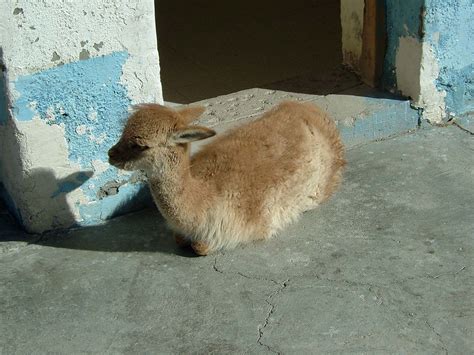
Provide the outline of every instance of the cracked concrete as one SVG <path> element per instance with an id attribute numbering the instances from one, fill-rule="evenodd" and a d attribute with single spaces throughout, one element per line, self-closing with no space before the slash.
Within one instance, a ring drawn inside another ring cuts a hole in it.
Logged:
<path id="1" fill-rule="evenodd" d="M 205 257 L 194 257 L 190 251 L 178 249 L 156 210 L 147 210 L 115 219 L 103 226 L 30 237 L 17 230 L 1 214 L 0 285 L 0 353 L 238 353 L 260 354 L 265 353 L 394 353 L 465 354 L 474 352 L 474 282 L 472 261 L 474 257 L 474 190 L 473 137 L 454 126 L 423 130 L 386 140 L 357 146 L 348 151 L 348 167 L 342 188 L 330 201 L 317 210 L 305 213 L 299 221 L 272 240 Z"/>
<path id="2" fill-rule="evenodd" d="M 274 291 L 271 295 L 266 298 L 265 301 L 269 306 L 269 311 L 266 317 L 263 325 L 259 326 L 259 336 L 257 340 L 257 343 L 265 348 L 269 351 L 275 353 L 280 354 L 280 352 L 276 351 L 270 346 L 264 343 L 263 338 L 265 329 L 269 324 L 272 316 L 275 312 L 276 308 L 276 304 L 272 303 L 271 299 L 276 296 L 285 289 L 288 285 L 289 280 L 285 280 L 282 284 L 278 285 L 278 289 Z"/>

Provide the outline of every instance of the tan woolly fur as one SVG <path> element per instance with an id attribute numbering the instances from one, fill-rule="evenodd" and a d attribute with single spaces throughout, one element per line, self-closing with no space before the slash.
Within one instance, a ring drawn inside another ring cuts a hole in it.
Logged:
<path id="1" fill-rule="evenodd" d="M 155 104 L 145 104 L 137 106 L 125 125 L 122 136 L 116 145 L 109 150 L 109 162 L 118 168 L 126 170 L 144 170 L 156 205 L 176 235 L 176 240 L 179 245 L 191 244 L 197 254 L 204 255 L 223 248 L 230 248 L 242 243 L 268 239 L 299 217 L 303 212 L 314 208 L 331 196 L 340 183 L 345 162 L 343 145 L 336 126 L 327 114 L 312 104 L 287 101 L 270 110 L 254 121 L 244 124 L 216 137 L 191 157 L 189 143 L 216 135 L 212 129 L 191 124 L 205 111 L 202 107 L 191 106 L 175 109 Z"/>

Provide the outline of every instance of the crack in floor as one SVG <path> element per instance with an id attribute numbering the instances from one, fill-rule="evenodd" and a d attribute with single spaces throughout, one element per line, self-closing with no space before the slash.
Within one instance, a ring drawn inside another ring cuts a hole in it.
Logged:
<path id="1" fill-rule="evenodd" d="M 271 318 L 276 311 L 277 305 L 272 300 L 286 288 L 287 288 L 290 281 L 289 277 L 285 281 L 279 282 L 273 279 L 267 278 L 260 276 L 249 275 L 239 271 L 233 271 L 227 272 L 219 268 L 218 263 L 218 255 L 216 255 L 212 264 L 213 270 L 221 274 L 230 274 L 239 276 L 246 279 L 270 282 L 277 286 L 277 289 L 268 296 L 265 301 L 269 308 L 264 321 L 261 325 L 258 326 L 258 333 L 257 344 L 265 348 L 270 352 L 277 354 L 281 354 L 281 352 L 276 350 L 270 345 L 264 342 L 263 339 L 266 328 L 270 325 Z M 334 279 L 322 277 L 316 274 L 310 275 L 295 275 L 291 277 L 291 279 L 297 279 L 307 277 L 312 277 L 319 281 L 343 284 L 352 287 L 361 287 L 366 288 L 376 296 L 379 305 L 385 304 L 384 298 L 381 293 L 382 285 L 376 285 L 372 283 L 362 282 L 343 279 Z M 428 321 L 425 321 L 426 324 L 439 340 L 440 346 L 444 353 L 448 355 L 448 350 L 444 342 L 442 337 Z M 464 270 L 467 267 L 463 267 L 454 273 L 456 274 Z M 396 283 L 401 283 L 404 281 L 401 280 Z"/>
<path id="2" fill-rule="evenodd" d="M 456 122 L 454 120 L 452 124 L 460 129 L 466 133 L 467 133 L 474 136 L 474 132 L 471 131 L 465 128 Z"/>
<path id="3" fill-rule="evenodd" d="M 223 270 L 220 270 L 217 265 L 217 260 L 218 256 L 216 255 L 214 259 L 213 267 L 214 271 L 215 271 L 222 274 L 224 273 Z"/>
<path id="4" fill-rule="evenodd" d="M 269 351 L 276 354 L 280 354 L 280 352 L 276 351 L 269 345 L 264 343 L 262 340 L 264 333 L 265 328 L 269 325 L 270 318 L 274 313 L 276 309 L 276 305 L 270 300 L 279 294 L 287 287 L 290 280 L 288 279 L 280 283 L 275 280 L 261 277 L 248 275 L 238 271 L 230 273 L 248 279 L 271 282 L 279 287 L 264 300 L 270 307 L 265 319 L 263 326 L 259 325 L 258 329 L 258 333 L 257 344 L 264 347 Z M 216 255 L 212 266 L 214 271 L 222 274 L 226 273 L 218 267 L 218 255 Z"/>
<path id="5" fill-rule="evenodd" d="M 448 355 L 448 349 L 447 349 L 442 337 L 442 335 L 438 332 L 436 330 L 432 324 L 428 321 L 426 319 L 425 323 L 429 328 L 437 337 L 440 343 L 441 343 L 441 347 L 445 353 L 447 355 Z"/>
<path id="6" fill-rule="evenodd" d="M 269 325 L 270 318 L 275 312 L 276 308 L 276 304 L 272 303 L 270 300 L 282 292 L 288 285 L 290 279 L 287 279 L 279 285 L 279 288 L 265 299 L 265 301 L 270 307 L 269 311 L 265 319 L 263 326 L 259 326 L 258 330 L 259 334 L 257 341 L 258 345 L 265 347 L 269 351 L 276 354 L 282 354 L 275 350 L 269 345 L 264 343 L 262 339 L 263 337 L 265 328 Z"/>
<path id="7" fill-rule="evenodd" d="M 433 123 L 432 125 L 436 127 L 440 127 L 445 128 L 445 127 L 454 126 L 458 128 L 462 131 L 470 135 L 473 135 L 474 137 L 474 132 L 464 127 L 457 122 L 453 119 L 451 119 L 444 123 Z"/>
<path id="8" fill-rule="evenodd" d="M 258 276 L 253 276 L 245 274 L 241 272 L 237 272 L 236 274 L 245 278 L 250 279 L 264 281 L 271 282 L 277 285 L 280 283 L 275 280 L 262 277 Z"/>

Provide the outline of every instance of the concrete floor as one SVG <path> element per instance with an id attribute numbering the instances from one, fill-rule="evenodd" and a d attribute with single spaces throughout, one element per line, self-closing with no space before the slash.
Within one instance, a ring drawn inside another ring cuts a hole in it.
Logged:
<path id="1" fill-rule="evenodd" d="M 358 80 L 355 76 L 344 71 L 339 64 L 342 60 L 341 43 L 340 2 L 332 0 L 295 0 L 290 3 L 282 0 L 234 1 L 230 7 L 227 2 L 218 0 L 197 1 L 155 0 L 158 43 L 160 57 L 161 75 L 165 102 L 189 103 L 250 88 L 264 88 L 323 95 L 341 91 L 357 84 Z"/>
<path id="2" fill-rule="evenodd" d="M 474 257 L 474 190 L 473 137 L 454 126 L 445 128 L 426 129 L 391 139 L 353 147 L 348 152 L 348 167 L 342 188 L 334 198 L 317 210 L 306 213 L 302 219 L 273 240 L 206 257 L 197 257 L 176 247 L 157 212 L 148 210 L 116 219 L 104 226 L 46 235 L 41 238 L 30 237 L 30 244 L 20 240 L 27 237 L 9 224 L 7 215 L 2 215 L 0 266 L 0 353 L 232 353 L 387 353 L 466 354 L 474 352 L 474 284 L 472 264 Z"/>

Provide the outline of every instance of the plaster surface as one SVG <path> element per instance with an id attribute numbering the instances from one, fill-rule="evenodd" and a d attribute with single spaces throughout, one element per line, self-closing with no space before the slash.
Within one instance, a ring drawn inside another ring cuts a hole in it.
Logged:
<path id="1" fill-rule="evenodd" d="M 5 353 L 249 353 L 254 354 L 277 353 L 287 354 L 328 353 L 395 353 L 466 354 L 474 352 L 474 288 L 472 264 L 474 249 L 472 209 L 474 201 L 473 139 L 455 126 L 426 130 L 352 148 L 348 152 L 348 167 L 342 189 L 329 201 L 317 210 L 306 213 L 300 220 L 271 241 L 248 246 L 206 257 L 193 257 L 189 251 L 177 249 L 162 220 L 154 209 L 118 218 L 103 226 L 48 234 L 40 238 L 31 235 L 29 241 L 0 214 L 0 268 L 0 352 Z"/>
<path id="2" fill-rule="evenodd" d="M 3 66 L 0 90 L 7 102 L 0 102 L 0 135 L 1 140 L 0 159 L 0 191 L 9 208 L 28 231 L 35 232 L 77 225 L 99 224 L 114 215 L 122 213 L 148 202 L 140 198 L 145 188 L 139 178 L 119 173 L 108 166 L 106 152 L 118 137 L 130 105 L 141 102 L 162 102 L 153 0 L 135 0 L 131 1 L 58 2 L 54 1 L 33 2 L 32 1 L 0 2 L 0 61 Z M 111 181 L 124 185 L 121 190 L 109 188 Z"/>
<path id="3" fill-rule="evenodd" d="M 412 98 L 414 104 L 423 110 L 423 117 L 427 120 L 437 124 L 449 119 L 461 116 L 461 119 L 474 110 L 474 88 L 472 84 L 474 80 L 474 46 L 471 39 L 474 34 L 474 26 L 471 19 L 474 14 L 474 3 L 469 0 L 451 1 L 443 2 L 427 0 L 419 0 L 407 2 L 396 0 L 388 0 L 387 5 L 387 20 L 388 40 L 384 71 L 384 85 L 393 91 L 397 91 Z"/>
<path id="4" fill-rule="evenodd" d="M 442 2 L 426 0 L 426 10 L 424 29 L 426 36 L 426 41 L 431 45 L 439 67 L 439 72 L 435 84 L 438 90 L 446 92 L 446 114 L 448 118 L 464 115 L 474 110 L 474 45 L 472 39 L 474 35 L 474 24 L 472 20 L 474 13 L 474 3 L 470 0 L 462 0 Z"/>
<path id="5" fill-rule="evenodd" d="M 445 101 L 446 93 L 443 89 L 439 89 L 436 84 L 439 77 L 440 71 L 434 48 L 426 41 L 420 42 L 415 37 L 407 37 L 400 37 L 399 42 L 399 46 L 396 56 L 396 71 L 397 89 L 402 93 L 412 99 L 414 105 L 423 109 L 423 118 L 434 123 L 439 123 L 446 117 L 446 106 Z"/>
<path id="6" fill-rule="evenodd" d="M 59 2 L 52 0 L 38 1 L 18 0 L 18 1 L 0 1 L 0 11 L 2 18 L 0 25 L 0 41 L 4 54 L 4 64 L 8 70 L 9 78 L 12 82 L 19 77 L 67 63 L 83 60 L 118 51 L 125 51 L 129 53 L 129 57 L 125 64 L 122 80 L 127 89 L 132 100 L 137 102 L 148 101 L 158 101 L 162 100 L 158 61 L 157 42 L 154 26 L 154 2 L 146 0 L 90 1 L 86 2 L 78 1 Z"/>

